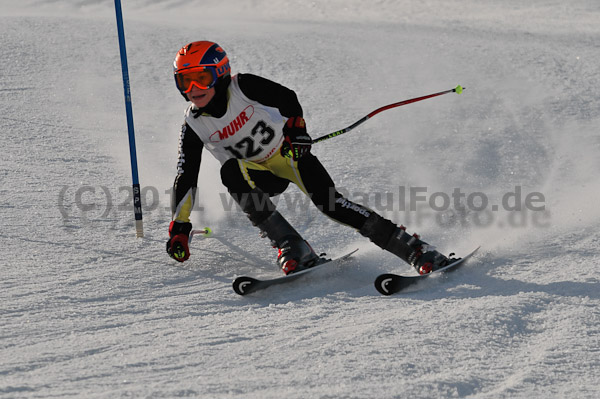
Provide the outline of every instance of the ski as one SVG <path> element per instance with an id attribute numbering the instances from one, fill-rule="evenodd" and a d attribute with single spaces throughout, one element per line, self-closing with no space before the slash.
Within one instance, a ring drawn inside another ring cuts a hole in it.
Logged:
<path id="1" fill-rule="evenodd" d="M 246 276 L 237 277 L 232 283 L 234 292 L 240 295 L 246 295 L 275 285 L 292 282 L 299 278 L 318 269 L 321 269 L 323 266 L 341 262 L 347 259 L 359 249 L 356 249 L 338 258 L 332 259 L 321 258 L 322 261 L 311 267 L 288 275 L 276 278 L 262 280 Z"/>
<path id="2" fill-rule="evenodd" d="M 382 274 L 377 277 L 374 283 L 376 290 L 383 295 L 391 295 L 400 291 L 425 279 L 434 274 L 447 272 L 455 270 L 461 265 L 465 263 L 479 248 L 478 246 L 476 249 L 464 257 L 444 267 L 427 274 L 412 276 L 404 276 L 391 273 Z"/>

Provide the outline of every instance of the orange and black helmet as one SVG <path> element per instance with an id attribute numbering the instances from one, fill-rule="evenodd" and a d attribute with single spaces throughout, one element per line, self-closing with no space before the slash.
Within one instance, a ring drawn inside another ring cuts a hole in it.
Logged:
<path id="1" fill-rule="evenodd" d="M 192 88 L 192 86 L 196 86 L 201 89 L 208 89 L 214 87 L 220 79 L 230 75 L 230 67 L 229 60 L 225 51 L 216 43 L 209 41 L 195 41 L 181 48 L 178 52 L 175 58 L 173 67 L 175 81 L 178 89 L 184 97 Z"/>

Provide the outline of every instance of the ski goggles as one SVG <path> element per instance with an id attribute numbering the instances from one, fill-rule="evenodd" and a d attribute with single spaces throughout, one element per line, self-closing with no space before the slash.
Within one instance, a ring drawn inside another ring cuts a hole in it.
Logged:
<path id="1" fill-rule="evenodd" d="M 174 75 L 177 87 L 182 93 L 189 93 L 192 89 L 193 86 L 206 90 L 211 88 L 216 84 L 218 76 L 214 67 L 203 67 L 203 68 L 176 74 Z"/>

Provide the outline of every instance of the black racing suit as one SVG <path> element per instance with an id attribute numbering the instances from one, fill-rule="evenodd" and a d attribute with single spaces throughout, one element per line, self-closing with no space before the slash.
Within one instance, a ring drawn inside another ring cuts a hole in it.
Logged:
<path id="1" fill-rule="evenodd" d="M 328 216 L 339 222 L 360 230 L 373 211 L 346 199 L 336 189 L 333 180 L 318 159 L 313 154 L 309 153 L 298 160 L 297 165 L 304 186 L 313 203 Z M 174 184 L 172 207 L 173 219 L 178 222 L 188 222 L 193 205 L 204 143 L 188 124 L 184 122 L 180 139 L 178 171 Z M 237 74 L 239 87 L 245 96 L 264 105 L 276 108 L 283 117 L 302 116 L 302 108 L 294 91 L 267 79 L 252 74 Z M 236 201 L 252 190 L 245 179 L 236 159 L 232 158 L 223 164 L 221 170 L 222 182 Z M 229 101 L 227 92 L 231 77 L 217 84 L 215 96 L 208 106 L 202 109 L 191 107 L 194 117 L 223 117 Z M 257 187 L 270 196 L 283 193 L 291 181 L 276 176 L 268 171 L 246 170 Z M 252 222 L 256 224 L 261 221 L 251 217 Z"/>

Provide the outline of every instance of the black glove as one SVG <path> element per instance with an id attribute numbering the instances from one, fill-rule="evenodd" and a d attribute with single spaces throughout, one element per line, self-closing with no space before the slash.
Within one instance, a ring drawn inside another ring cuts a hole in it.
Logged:
<path id="1" fill-rule="evenodd" d="M 300 116 L 295 116 L 288 119 L 282 130 L 284 135 L 284 141 L 281 148 L 281 154 L 285 157 L 292 157 L 295 162 L 310 151 L 313 142 L 311 138 L 307 133 L 306 129 L 305 120 Z"/>
<path id="2" fill-rule="evenodd" d="M 169 234 L 170 238 L 166 244 L 166 251 L 172 258 L 180 262 L 183 262 L 189 258 L 190 254 L 188 243 L 189 239 L 189 235 L 192 229 L 191 223 L 184 223 L 172 221 L 169 228 Z"/>

